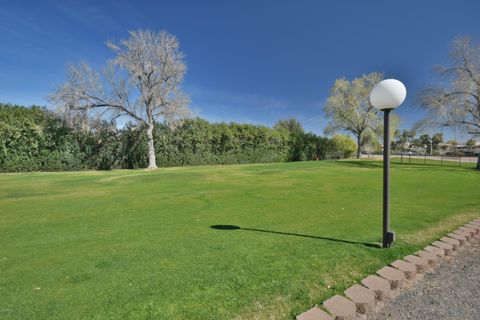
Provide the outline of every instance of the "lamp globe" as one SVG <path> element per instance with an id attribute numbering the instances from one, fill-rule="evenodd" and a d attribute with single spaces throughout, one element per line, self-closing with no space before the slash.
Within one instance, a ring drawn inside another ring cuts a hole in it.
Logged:
<path id="1" fill-rule="evenodd" d="M 372 90 L 370 94 L 370 101 L 373 106 L 377 109 L 382 111 L 385 110 L 391 110 L 396 108 L 402 104 L 406 97 L 406 89 L 403 83 L 395 79 L 387 79 L 378 83 Z"/>

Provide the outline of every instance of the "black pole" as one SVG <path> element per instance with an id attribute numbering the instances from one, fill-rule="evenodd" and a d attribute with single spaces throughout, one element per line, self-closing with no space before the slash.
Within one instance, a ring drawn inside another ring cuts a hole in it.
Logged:
<path id="1" fill-rule="evenodd" d="M 389 182 L 390 160 L 390 148 L 389 119 L 390 109 L 386 109 L 388 110 L 384 110 L 384 143 L 383 166 L 383 248 L 390 247 L 390 244 L 393 240 L 393 234 L 389 232 Z"/>

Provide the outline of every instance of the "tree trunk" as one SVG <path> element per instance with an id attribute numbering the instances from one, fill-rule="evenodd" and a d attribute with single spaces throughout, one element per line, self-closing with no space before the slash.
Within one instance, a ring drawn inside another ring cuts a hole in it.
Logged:
<path id="1" fill-rule="evenodd" d="M 477 160 L 477 165 L 476 167 L 479 171 L 480 169 L 480 152 L 479 152 Z"/>
<path id="2" fill-rule="evenodd" d="M 360 134 L 357 138 L 357 151 L 356 158 L 359 159 L 361 154 L 361 136 Z"/>
<path id="3" fill-rule="evenodd" d="M 149 123 L 147 129 L 147 134 L 148 154 L 149 164 L 147 168 L 148 169 L 155 169 L 157 168 L 154 144 L 153 133 L 154 125 L 153 123 Z"/>

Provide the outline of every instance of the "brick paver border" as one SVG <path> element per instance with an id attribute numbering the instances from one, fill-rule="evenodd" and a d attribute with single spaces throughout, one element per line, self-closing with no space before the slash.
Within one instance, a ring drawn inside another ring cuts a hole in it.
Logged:
<path id="1" fill-rule="evenodd" d="M 423 276 L 424 273 L 435 268 L 441 260 L 455 255 L 456 251 L 467 244 L 472 240 L 480 237 L 480 217 L 462 226 L 412 255 L 408 255 L 402 259 L 397 260 L 377 271 L 375 275 L 370 275 L 361 281 L 361 284 L 356 284 L 345 290 L 345 296 L 336 295 L 324 301 L 321 306 L 316 306 L 301 314 L 296 317 L 297 320 L 337 320 L 363 318 L 367 313 L 372 311 L 376 305 L 396 296 L 396 293 L 403 288 L 408 288 L 410 283 Z"/>

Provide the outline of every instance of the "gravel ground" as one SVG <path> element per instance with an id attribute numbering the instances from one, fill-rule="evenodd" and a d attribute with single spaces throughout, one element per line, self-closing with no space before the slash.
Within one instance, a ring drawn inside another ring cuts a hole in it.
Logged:
<path id="1" fill-rule="evenodd" d="M 411 288 L 397 296 L 374 314 L 367 319 L 371 320 L 390 319 L 394 320 L 413 319 L 421 320 L 425 319 L 440 320 L 463 319 L 480 320 L 480 245 L 477 241 L 457 253 L 451 261 L 445 261 L 431 273 L 426 275 Z"/>

